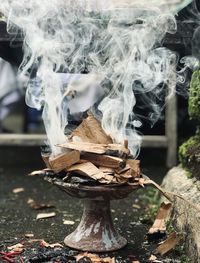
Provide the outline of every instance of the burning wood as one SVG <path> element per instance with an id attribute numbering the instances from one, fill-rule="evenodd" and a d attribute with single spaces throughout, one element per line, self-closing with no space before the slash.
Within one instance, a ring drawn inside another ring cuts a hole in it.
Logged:
<path id="1" fill-rule="evenodd" d="M 107 135 L 102 128 L 100 122 L 95 118 L 91 112 L 88 112 L 88 116 L 72 133 L 70 137 L 73 141 L 77 140 L 80 141 L 92 143 L 101 144 L 112 144 L 113 142 L 110 136 Z"/>
<path id="2" fill-rule="evenodd" d="M 50 156 L 49 160 L 49 164 L 52 170 L 56 173 L 57 173 L 72 165 L 76 163 L 80 160 L 80 153 L 77 151 L 71 151 L 67 152 L 52 158 Z"/>
<path id="3" fill-rule="evenodd" d="M 42 154 L 43 159 L 48 168 L 52 169 L 54 173 L 67 173 L 60 177 L 66 182 L 74 182 L 78 183 L 75 177 L 82 176 L 84 183 L 87 178 L 101 184 L 120 184 L 135 183 L 139 185 L 138 180 L 136 183 L 135 179 L 141 177 L 140 168 L 140 162 L 136 160 L 128 159 L 130 155 L 130 151 L 128 148 L 128 142 L 126 139 L 123 144 L 114 144 L 111 139 L 103 130 L 100 123 L 94 117 L 91 113 L 88 113 L 88 117 L 84 120 L 78 128 L 74 130 L 68 138 L 68 142 L 56 146 L 64 149 L 66 152 L 55 157 L 48 157 L 48 153 Z M 36 172 L 36 174 L 42 174 L 47 175 L 46 170 Z M 52 173 L 48 169 L 48 173 Z"/>
<path id="4" fill-rule="evenodd" d="M 118 144 L 99 144 L 84 142 L 65 142 L 67 143 L 57 145 L 58 147 L 70 149 L 79 151 L 80 152 L 85 152 L 106 155 L 116 156 L 121 158 L 125 157 L 126 158 L 130 153 L 130 151 L 122 145 Z"/>
<path id="5" fill-rule="evenodd" d="M 141 173 L 140 166 L 140 161 L 138 160 L 129 159 L 125 162 L 128 163 L 126 164 L 130 166 L 132 174 L 134 177 L 140 177 Z"/>
<path id="6" fill-rule="evenodd" d="M 100 181 L 104 179 L 104 181 L 111 181 L 109 180 L 113 178 L 113 176 L 110 176 L 110 175 L 103 172 L 99 169 L 93 164 L 89 162 L 85 163 L 79 164 L 74 165 L 65 171 L 70 172 L 75 172 L 81 175 L 91 177 L 92 179 Z"/>
<path id="7" fill-rule="evenodd" d="M 50 154 L 48 153 L 42 153 L 41 155 L 44 162 L 47 168 L 51 169 L 49 162 Z"/>
<path id="8" fill-rule="evenodd" d="M 125 160 L 121 159 L 121 158 L 105 155 L 101 155 L 89 153 L 85 153 L 81 155 L 81 158 L 85 160 L 89 161 L 98 166 L 102 166 L 115 169 L 122 169 L 124 168 L 126 164 Z"/>

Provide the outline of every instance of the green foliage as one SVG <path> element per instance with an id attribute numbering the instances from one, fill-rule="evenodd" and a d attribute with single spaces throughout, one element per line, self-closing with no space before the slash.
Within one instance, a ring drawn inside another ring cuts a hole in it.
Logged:
<path id="1" fill-rule="evenodd" d="M 194 136 L 190 138 L 190 139 L 180 146 L 179 151 L 179 158 L 181 163 L 183 167 L 187 169 L 198 179 L 200 179 L 200 139 L 199 132 Z"/>
<path id="2" fill-rule="evenodd" d="M 185 168 L 194 176 L 199 179 L 200 179 L 200 171 L 199 173 L 200 165 L 200 131 L 197 126 L 197 131 L 196 135 L 192 137 L 187 141 L 180 146 L 179 151 L 179 158 L 182 165 Z M 189 97 L 189 114 L 191 118 L 192 119 L 197 121 L 197 125 L 200 125 L 200 70 L 198 70 L 193 73 L 191 82 L 190 86 Z"/>
<path id="3" fill-rule="evenodd" d="M 142 216 L 141 221 L 146 224 L 150 225 L 153 223 L 159 208 L 160 204 L 160 198 L 158 190 L 152 187 L 147 187 L 144 189 L 137 190 L 140 201 L 140 202 L 145 209 L 144 208 L 144 213 Z"/>
<path id="4" fill-rule="evenodd" d="M 198 70 L 193 73 L 191 82 L 190 86 L 189 97 L 189 114 L 191 118 L 200 122 L 200 70 Z"/>

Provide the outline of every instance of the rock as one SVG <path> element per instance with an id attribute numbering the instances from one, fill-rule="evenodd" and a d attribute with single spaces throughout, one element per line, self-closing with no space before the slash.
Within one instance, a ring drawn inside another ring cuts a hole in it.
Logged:
<path id="1" fill-rule="evenodd" d="M 188 256 L 193 263 L 200 263 L 200 213 L 193 207 L 184 201 L 177 197 L 175 200 L 174 208 L 172 213 L 173 223 L 174 227 L 179 231 L 185 234 L 186 250 Z M 187 171 L 180 167 L 175 167 L 169 171 L 164 180 L 162 186 L 168 191 L 176 193 L 183 196 L 187 200 L 200 208 L 200 182 L 193 178 L 188 178 L 188 174 Z"/>

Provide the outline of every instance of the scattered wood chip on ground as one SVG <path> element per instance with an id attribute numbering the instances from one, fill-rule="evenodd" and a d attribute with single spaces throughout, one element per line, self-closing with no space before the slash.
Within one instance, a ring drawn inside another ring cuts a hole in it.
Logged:
<path id="1" fill-rule="evenodd" d="M 24 245 L 20 243 L 13 245 L 6 248 L 11 252 L 9 253 L 14 253 L 14 252 L 18 253 L 22 253 L 22 252 L 24 249 Z"/>
<path id="2" fill-rule="evenodd" d="M 34 236 L 34 234 L 32 233 L 26 233 L 24 236 L 27 238 L 33 238 Z"/>
<path id="3" fill-rule="evenodd" d="M 64 246 L 59 243 L 50 244 L 47 242 L 43 240 L 40 242 L 40 246 L 43 247 L 48 247 L 52 248 L 59 247 L 63 248 Z"/>
<path id="4" fill-rule="evenodd" d="M 151 255 L 149 259 L 149 262 L 156 263 L 162 263 L 162 261 L 156 259 L 158 258 L 154 255 Z"/>
<path id="5" fill-rule="evenodd" d="M 63 220 L 63 224 L 66 225 L 74 225 L 76 223 L 74 221 L 70 220 Z"/>
<path id="6" fill-rule="evenodd" d="M 75 257 L 77 262 L 79 262 L 82 258 L 84 261 L 84 259 L 88 260 L 86 259 L 90 259 L 92 263 L 115 263 L 115 259 L 114 257 L 112 258 L 110 257 L 100 258 L 99 255 L 91 253 L 85 252 L 83 253 L 81 253 L 76 256 Z"/>
<path id="7" fill-rule="evenodd" d="M 51 169 L 43 169 L 41 170 L 37 170 L 32 172 L 27 175 L 30 176 L 34 176 L 41 175 L 45 175 L 46 172 L 50 170 Z"/>
<path id="8" fill-rule="evenodd" d="M 38 210 L 50 208 L 55 208 L 55 206 L 51 204 L 49 204 L 39 203 L 34 200 L 31 198 L 29 198 L 27 202 L 27 203 L 29 206 L 31 208 L 35 210 Z"/>
<path id="9" fill-rule="evenodd" d="M 159 209 L 155 220 L 153 226 L 149 229 L 148 236 L 152 238 L 152 237 L 159 238 L 165 235 L 166 233 L 166 222 L 169 216 L 171 211 L 172 205 L 170 202 L 163 202 L 160 207 L 160 209 Z"/>
<path id="10" fill-rule="evenodd" d="M 135 209 L 141 209 L 141 206 L 137 204 L 133 204 L 132 207 Z"/>
<path id="11" fill-rule="evenodd" d="M 36 218 L 37 220 L 41 219 L 45 219 L 55 217 L 56 215 L 56 213 L 54 212 L 50 212 L 52 213 L 39 213 Z"/>
<path id="12" fill-rule="evenodd" d="M 15 194 L 17 194 L 25 191 L 26 190 L 22 187 L 18 187 L 20 188 L 16 188 L 11 191 Z"/>
<path id="13" fill-rule="evenodd" d="M 174 248 L 175 248 L 176 245 L 180 242 L 181 238 L 181 236 L 174 232 L 175 233 L 170 234 L 170 236 L 157 247 L 155 251 L 156 254 L 160 254 L 162 256 L 164 255 Z"/>

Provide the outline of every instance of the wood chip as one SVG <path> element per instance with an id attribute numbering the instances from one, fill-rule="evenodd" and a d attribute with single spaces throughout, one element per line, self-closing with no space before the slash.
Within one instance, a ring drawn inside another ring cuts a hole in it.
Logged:
<path id="1" fill-rule="evenodd" d="M 16 188 L 11 191 L 15 194 L 17 194 L 25 191 L 25 189 L 21 187 L 22 188 Z"/>
<path id="2" fill-rule="evenodd" d="M 114 257 L 112 258 L 108 257 L 104 258 L 100 258 L 100 256 L 96 254 L 86 252 L 82 253 L 78 254 L 80 255 L 75 256 L 77 262 L 78 261 L 82 259 L 90 259 L 92 263 L 115 263 L 115 259 Z"/>
<path id="3" fill-rule="evenodd" d="M 155 255 L 151 255 L 149 259 L 149 262 L 156 263 L 163 263 L 163 261 L 157 260 L 157 257 Z"/>
<path id="4" fill-rule="evenodd" d="M 113 142 L 110 136 L 107 135 L 104 131 L 101 126 L 101 124 L 94 116 L 91 112 L 88 112 L 88 117 L 82 121 L 82 122 L 72 133 L 70 137 L 72 140 L 76 140 L 78 139 L 80 141 L 93 143 L 102 144 L 110 144 Z"/>
<path id="5" fill-rule="evenodd" d="M 20 243 L 13 245 L 6 248 L 9 250 L 15 251 L 19 249 L 23 249 L 24 247 L 24 245 Z"/>
<path id="6" fill-rule="evenodd" d="M 40 242 L 40 246 L 43 247 L 48 247 L 52 248 L 59 247 L 63 248 L 64 246 L 59 243 L 50 244 L 43 240 Z"/>
<path id="7" fill-rule="evenodd" d="M 54 208 L 55 206 L 51 204 L 38 203 L 32 199 L 30 197 L 27 202 L 27 203 L 29 206 L 31 208 L 35 210 L 38 210 L 50 208 Z"/>
<path id="8" fill-rule="evenodd" d="M 175 233 L 173 233 L 163 242 L 156 248 L 155 253 L 158 254 L 162 255 L 162 256 L 169 252 L 170 251 L 180 242 L 181 238 L 181 236 L 174 232 Z"/>
<path id="9" fill-rule="evenodd" d="M 52 171 L 51 169 L 44 169 L 42 170 L 37 170 L 32 172 L 27 175 L 30 176 L 35 176 L 40 175 L 44 175 L 47 173 L 45 172 Z"/>
<path id="10" fill-rule="evenodd" d="M 135 209 L 141 209 L 141 206 L 136 204 L 134 204 L 131 206 Z"/>
<path id="11" fill-rule="evenodd" d="M 85 153 L 81 155 L 81 158 L 88 161 L 93 163 L 94 164 L 98 166 L 102 166 L 115 169 L 123 169 L 125 167 L 126 163 L 123 159 L 117 157 L 105 155 L 94 154 L 90 153 Z"/>
<path id="12" fill-rule="evenodd" d="M 76 223 L 74 221 L 68 220 L 63 220 L 63 224 L 66 225 L 74 225 Z"/>
<path id="13" fill-rule="evenodd" d="M 71 151 L 58 155 L 59 156 L 49 158 L 49 164 L 52 170 L 56 173 L 60 172 L 66 168 L 71 166 L 72 165 L 76 163 L 80 160 L 80 155 L 79 151 L 77 151 L 73 150 L 75 151 Z"/>
<path id="14" fill-rule="evenodd" d="M 129 159 L 126 161 L 127 165 L 131 166 L 130 167 L 132 172 L 132 176 L 135 177 L 140 177 L 141 173 L 140 166 L 140 162 L 139 160 L 135 160 Z"/>
<path id="15" fill-rule="evenodd" d="M 50 155 L 49 153 L 42 153 L 41 155 L 44 162 L 47 168 L 51 168 L 49 161 Z"/>
<path id="16" fill-rule="evenodd" d="M 20 243 L 17 244 L 12 246 L 7 247 L 7 248 L 9 251 L 9 253 L 14 253 L 21 254 L 24 250 L 24 245 Z"/>
<path id="17" fill-rule="evenodd" d="M 27 238 L 33 238 L 34 236 L 34 234 L 30 233 L 26 233 L 24 236 Z"/>
<path id="18" fill-rule="evenodd" d="M 112 168 L 100 166 L 97 168 L 102 171 L 102 172 L 110 175 L 114 175 L 115 173 L 115 172 Z"/>
<path id="19" fill-rule="evenodd" d="M 75 150 L 82 152 L 87 152 L 91 153 L 108 155 L 115 156 L 122 158 L 126 158 L 130 153 L 131 152 L 122 145 L 118 144 L 97 144 L 85 142 L 65 142 L 67 143 L 57 145 L 58 147 L 70 149 Z"/>
<path id="20" fill-rule="evenodd" d="M 149 230 L 148 235 L 154 235 L 159 233 L 164 234 L 166 233 L 166 221 L 169 216 L 171 211 L 172 205 L 170 202 L 163 202 L 160 207 L 155 220 L 153 225 Z"/>
<path id="21" fill-rule="evenodd" d="M 33 243 L 42 242 L 44 240 L 42 239 L 32 239 L 28 240 L 28 243 L 32 244 Z"/>
<path id="22" fill-rule="evenodd" d="M 56 216 L 56 213 L 54 212 L 50 213 L 39 213 L 36 218 L 37 220 L 42 219 L 51 218 Z"/>
<path id="23" fill-rule="evenodd" d="M 106 175 L 93 164 L 89 162 L 85 163 L 79 164 L 74 165 L 66 170 L 68 172 L 75 172 L 81 175 L 90 177 L 91 178 L 95 180 L 105 179 Z"/>

